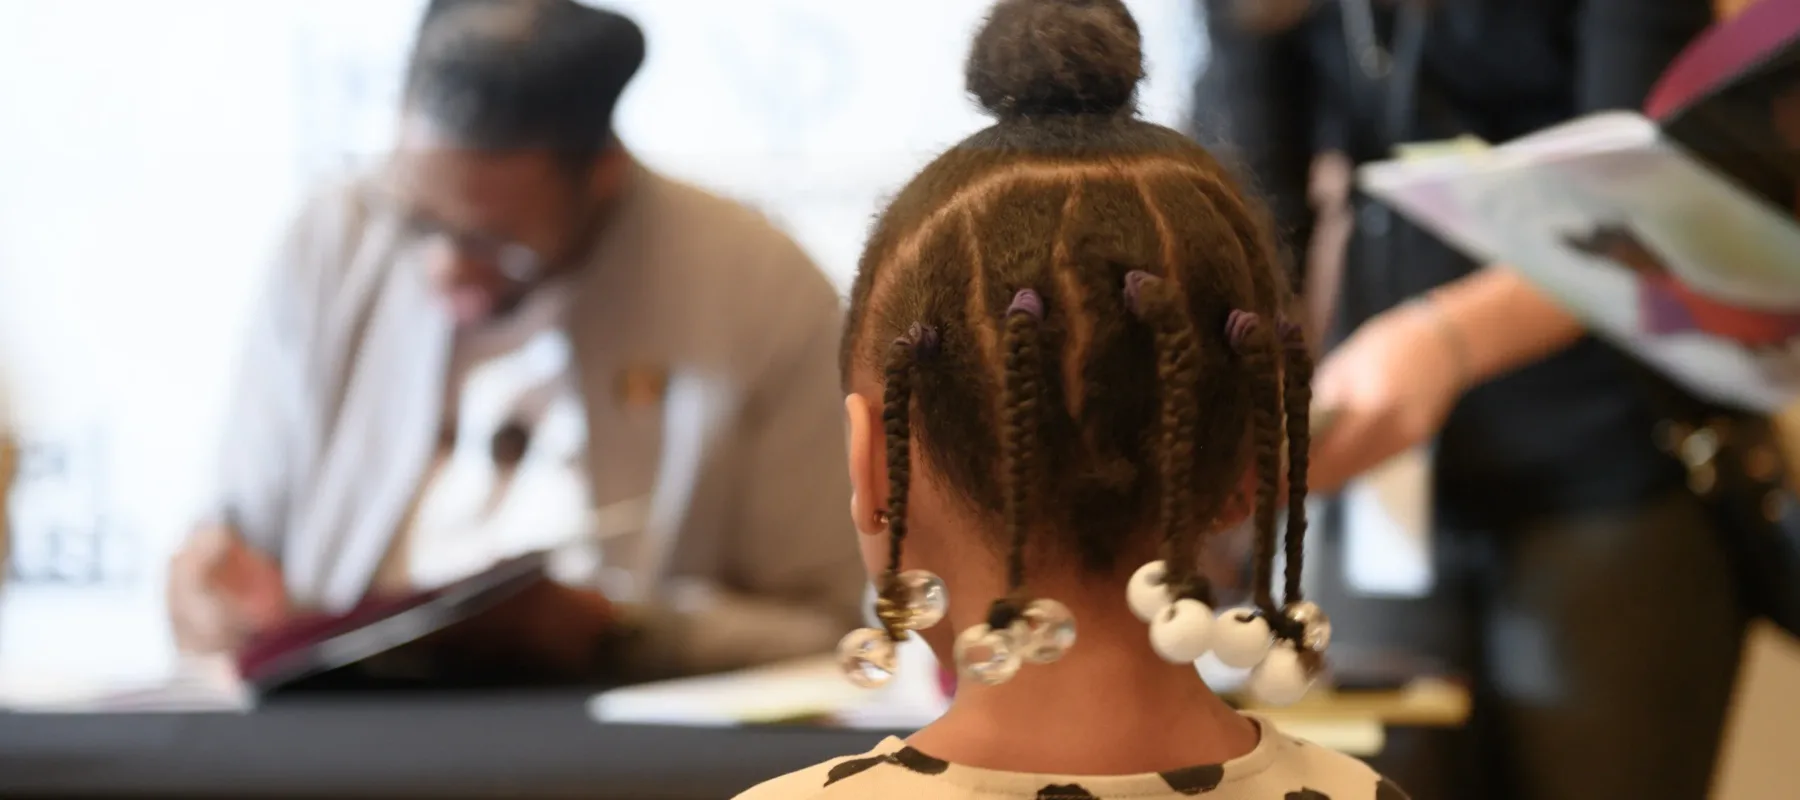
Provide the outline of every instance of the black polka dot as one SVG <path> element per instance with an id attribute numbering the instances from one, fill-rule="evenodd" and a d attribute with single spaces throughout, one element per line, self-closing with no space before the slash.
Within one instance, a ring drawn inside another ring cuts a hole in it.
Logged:
<path id="1" fill-rule="evenodd" d="M 1299 790 L 1290 792 L 1285 795 L 1285 800 L 1331 800 L 1330 796 L 1322 792 L 1308 788 L 1303 788 Z"/>
<path id="2" fill-rule="evenodd" d="M 1221 765 L 1205 765 L 1159 773 L 1173 791 L 1183 795 L 1197 795 L 1214 790 L 1223 782 L 1225 768 Z"/>
<path id="3" fill-rule="evenodd" d="M 1037 800 L 1100 800 L 1098 798 L 1079 785 L 1048 785 L 1039 790 L 1036 796 Z"/>
<path id="4" fill-rule="evenodd" d="M 854 759 L 840 763 L 830 769 L 825 786 L 830 786 L 835 783 L 862 773 L 881 764 L 895 764 L 916 773 L 931 776 L 942 774 L 949 768 L 948 762 L 928 756 L 910 747 L 905 747 L 891 754 Z"/>
<path id="5" fill-rule="evenodd" d="M 1376 800 L 1410 800 L 1409 796 L 1397 785 L 1383 776 L 1378 782 L 1376 789 Z"/>
<path id="6" fill-rule="evenodd" d="M 927 775 L 938 775 L 944 773 L 949 767 L 948 762 L 928 756 L 910 747 L 906 747 L 890 755 L 889 760 L 916 773 Z"/>
<path id="7" fill-rule="evenodd" d="M 842 762 L 832 767 L 828 773 L 828 779 L 823 786 L 829 786 L 842 780 L 852 777 L 888 761 L 888 756 L 884 755 L 849 760 Z"/>

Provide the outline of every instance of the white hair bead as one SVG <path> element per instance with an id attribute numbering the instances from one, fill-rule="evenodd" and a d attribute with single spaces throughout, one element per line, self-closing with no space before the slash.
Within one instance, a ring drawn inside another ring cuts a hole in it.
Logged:
<path id="1" fill-rule="evenodd" d="M 1216 619 L 1212 636 L 1212 652 L 1219 661 L 1227 666 L 1240 669 L 1252 668 L 1261 663 L 1270 650 L 1273 642 L 1271 629 L 1266 619 L 1254 609 L 1240 607 L 1221 612 Z"/>
<path id="2" fill-rule="evenodd" d="M 1165 561 L 1157 560 L 1145 564 L 1134 573 L 1128 585 L 1127 596 L 1129 607 L 1139 619 L 1147 623 L 1153 620 L 1174 601 L 1164 581 L 1167 573 Z"/>
<path id="3" fill-rule="evenodd" d="M 1173 663 L 1192 663 L 1205 655 L 1211 644 L 1211 636 L 1214 625 L 1213 610 L 1199 600 L 1185 598 L 1168 605 L 1160 611 L 1150 623 L 1150 641 L 1155 652 L 1166 661 Z"/>
<path id="4" fill-rule="evenodd" d="M 1299 653 L 1293 644 L 1285 641 L 1276 643 L 1268 652 L 1263 661 L 1251 673 L 1248 684 L 1249 691 L 1260 703 L 1271 706 L 1284 706 L 1293 704 L 1303 698 L 1313 685 L 1315 678 L 1303 662 Z"/>

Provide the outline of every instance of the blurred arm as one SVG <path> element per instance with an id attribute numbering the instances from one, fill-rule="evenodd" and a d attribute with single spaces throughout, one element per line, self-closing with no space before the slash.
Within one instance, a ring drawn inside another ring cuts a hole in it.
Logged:
<path id="1" fill-rule="evenodd" d="M 306 207 L 286 233 L 251 311 L 221 431 L 219 460 L 194 530 L 175 555 L 168 580 L 170 609 L 178 643 L 197 646 L 217 638 L 216 609 L 210 609 L 206 577 L 215 559 L 230 551 L 220 540 L 239 541 L 271 565 L 278 561 L 291 502 L 297 462 L 315 445 L 308 433 L 316 429 L 316 411 L 312 404 L 322 393 L 311 376 L 329 282 L 348 244 L 354 205 L 344 193 L 323 194 Z"/>
<path id="2" fill-rule="evenodd" d="M 1423 305 L 1411 311 L 1434 316 L 1433 325 L 1448 341 L 1461 363 L 1461 386 L 1466 389 L 1546 357 L 1575 343 L 1585 333 L 1582 323 L 1551 298 L 1513 270 L 1503 267 L 1489 267 L 1432 292 Z"/>

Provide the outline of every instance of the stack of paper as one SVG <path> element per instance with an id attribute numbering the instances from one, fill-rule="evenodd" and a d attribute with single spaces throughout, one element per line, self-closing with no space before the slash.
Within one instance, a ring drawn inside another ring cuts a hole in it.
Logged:
<path id="1" fill-rule="evenodd" d="M 245 713 L 255 708 L 254 694 L 238 679 L 229 660 L 222 658 L 185 660 L 168 679 L 137 685 L 121 685 L 115 682 L 73 680 L 63 676 L 44 674 L 0 674 L 0 709 L 21 713 L 75 714 L 80 713 Z"/>
<path id="2" fill-rule="evenodd" d="M 916 640 L 901 646 L 899 671 L 893 684 L 874 691 L 853 686 L 845 680 L 833 656 L 824 656 L 730 673 L 628 687 L 599 694 L 589 701 L 590 716 L 602 723 L 727 727 L 813 720 L 850 727 L 908 731 L 924 726 L 941 714 L 947 703 L 936 685 L 937 665 L 929 650 Z"/>

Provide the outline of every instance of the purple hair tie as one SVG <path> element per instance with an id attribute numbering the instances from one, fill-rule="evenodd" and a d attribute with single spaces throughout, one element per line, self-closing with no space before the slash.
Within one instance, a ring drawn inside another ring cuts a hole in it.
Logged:
<path id="1" fill-rule="evenodd" d="M 1281 339 L 1286 346 L 1303 346 L 1305 342 L 1305 336 L 1304 329 L 1300 324 L 1284 318 L 1279 318 L 1277 322 L 1277 329 Z"/>
<path id="2" fill-rule="evenodd" d="M 1128 307 L 1133 314 L 1141 316 L 1144 311 L 1142 303 L 1145 286 L 1160 282 L 1160 278 L 1144 271 L 1135 270 L 1128 273 L 1125 278 L 1124 295 Z"/>
<path id="3" fill-rule="evenodd" d="M 1030 289 L 1021 289 L 1016 293 L 1008 310 L 1008 316 L 1017 313 L 1025 313 L 1040 321 L 1044 315 L 1044 307 L 1042 299 L 1037 291 Z"/>
<path id="4" fill-rule="evenodd" d="M 937 329 L 933 326 L 918 322 L 914 322 L 909 328 L 907 334 L 902 339 L 910 348 L 915 358 L 923 359 L 935 356 L 940 346 L 940 338 Z"/>
<path id="5" fill-rule="evenodd" d="M 1226 325 L 1226 335 L 1232 347 L 1240 356 L 1250 351 L 1252 337 L 1261 329 L 1262 319 L 1254 312 L 1234 310 L 1229 313 Z"/>

